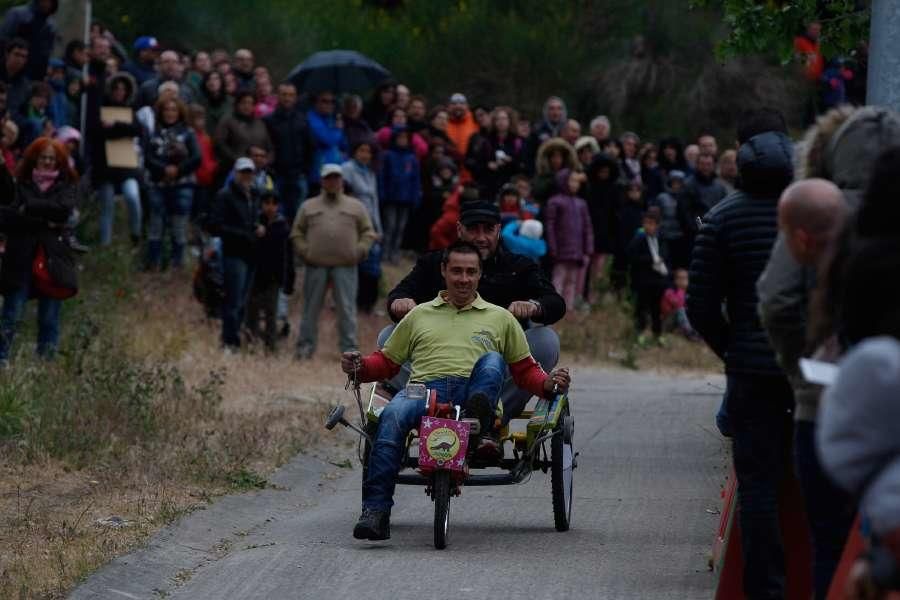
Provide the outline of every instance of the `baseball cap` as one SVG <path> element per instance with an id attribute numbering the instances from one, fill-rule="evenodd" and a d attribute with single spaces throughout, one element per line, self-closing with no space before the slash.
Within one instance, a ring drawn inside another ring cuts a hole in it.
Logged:
<path id="1" fill-rule="evenodd" d="M 460 221 L 464 226 L 468 226 L 478 223 L 500 224 L 501 220 L 500 211 L 496 204 L 479 200 L 466 203 L 461 207 Z"/>
<path id="2" fill-rule="evenodd" d="M 338 175 L 342 175 L 342 169 L 340 165 L 332 163 L 328 164 L 324 164 L 320 171 L 320 177 L 323 179 L 329 176 L 337 174 Z"/>
<path id="3" fill-rule="evenodd" d="M 684 171 L 674 169 L 670 171 L 668 175 L 669 179 L 679 179 L 683 180 L 686 179 L 686 175 Z"/>
<path id="4" fill-rule="evenodd" d="M 467 103 L 467 99 L 465 95 L 461 93 L 453 93 L 450 98 L 450 104 L 456 104 Z"/>
<path id="5" fill-rule="evenodd" d="M 240 157 L 235 161 L 234 170 L 237 171 L 256 171 L 255 165 L 251 159 L 247 157 Z"/>
<path id="6" fill-rule="evenodd" d="M 159 45 L 158 41 L 155 37 L 151 36 L 142 36 L 137 38 L 133 45 L 135 50 L 140 51 L 150 49 L 158 49 Z"/>

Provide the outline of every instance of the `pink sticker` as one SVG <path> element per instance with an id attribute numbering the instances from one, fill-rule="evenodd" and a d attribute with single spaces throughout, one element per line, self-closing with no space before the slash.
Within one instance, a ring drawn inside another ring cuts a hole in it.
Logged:
<path id="1" fill-rule="evenodd" d="M 443 469 L 455 471 L 464 471 L 466 454 L 470 429 L 470 425 L 466 422 L 424 416 L 420 424 L 419 431 L 420 436 L 419 447 L 419 467 L 426 470 Z"/>

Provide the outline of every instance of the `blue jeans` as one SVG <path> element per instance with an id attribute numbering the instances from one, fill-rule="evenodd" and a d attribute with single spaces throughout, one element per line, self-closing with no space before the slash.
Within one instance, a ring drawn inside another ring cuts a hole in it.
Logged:
<path id="1" fill-rule="evenodd" d="M 162 243 L 164 231 L 168 226 L 172 241 L 172 265 L 179 268 L 183 262 L 184 251 L 187 241 L 187 228 L 193 197 L 193 186 L 189 185 L 171 186 L 164 186 L 151 185 L 148 189 L 148 195 L 150 210 L 150 215 L 148 229 L 148 264 L 151 268 L 160 266 L 162 258 Z"/>
<path id="2" fill-rule="evenodd" d="M 99 185 L 96 191 L 101 210 L 100 219 L 100 244 L 105 245 L 111 244 L 115 212 L 115 184 L 107 182 Z M 127 206 L 129 218 L 129 229 L 132 236 L 139 237 L 141 233 L 141 221 L 142 217 L 139 185 L 136 179 L 130 178 L 121 182 L 121 194 Z"/>
<path id="3" fill-rule="evenodd" d="M 856 507 L 851 496 L 831 482 L 823 470 L 815 450 L 815 422 L 799 421 L 795 424 L 794 437 L 794 456 L 797 474 L 804 496 L 804 504 L 812 538 L 813 560 L 813 580 L 816 600 L 825 600 L 835 571 L 839 562 L 854 519 Z"/>
<path id="4" fill-rule="evenodd" d="M 0 315 L 0 360 L 8 361 L 12 343 L 26 303 L 29 297 L 30 290 L 28 285 L 5 294 L 2 311 Z M 58 346 L 61 301 L 44 297 L 38 297 L 38 335 L 37 354 L 45 358 L 52 358 Z"/>
<path id="5" fill-rule="evenodd" d="M 406 399 L 405 390 L 401 390 L 385 408 L 381 415 L 369 459 L 368 477 L 363 485 L 363 507 L 379 510 L 390 510 L 395 487 L 395 479 L 400 470 L 407 436 L 412 429 L 418 427 L 421 418 L 425 413 L 425 401 Z M 498 403 L 500 391 L 507 374 L 507 365 L 498 352 L 488 352 L 480 357 L 473 367 L 470 377 L 445 377 L 425 382 L 428 388 L 437 390 L 437 400 L 463 406 L 472 395 L 479 392 L 486 394 L 495 410 Z"/>
<path id="6" fill-rule="evenodd" d="M 240 327 L 244 320 L 245 310 L 253 280 L 253 270 L 250 264 L 242 258 L 226 256 L 223 261 L 224 265 L 224 275 L 225 295 L 222 322 L 222 341 L 225 346 L 240 348 Z"/>
<path id="7" fill-rule="evenodd" d="M 288 222 L 289 226 L 293 225 L 296 213 L 308 194 L 308 184 L 305 175 L 301 174 L 291 176 L 281 175 L 277 175 L 275 179 L 275 184 L 279 194 L 279 199 L 281 211 Z"/>
<path id="8" fill-rule="evenodd" d="M 793 421 L 791 412 L 793 408 L 793 392 L 787 379 L 781 376 L 728 375 L 727 409 L 733 442 L 733 458 L 737 481 L 743 560 L 743 586 L 747 600 L 782 599 L 785 593 L 785 565 L 779 518 L 778 491 L 782 478 L 789 470 Z"/>

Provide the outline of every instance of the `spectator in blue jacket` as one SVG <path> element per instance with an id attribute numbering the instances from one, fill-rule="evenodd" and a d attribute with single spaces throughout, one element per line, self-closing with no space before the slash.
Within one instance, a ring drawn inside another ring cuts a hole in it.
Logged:
<path id="1" fill-rule="evenodd" d="M 333 92 L 324 91 L 316 94 L 313 106 L 307 113 L 307 122 L 312 139 L 314 150 L 309 172 L 308 180 L 310 185 L 309 196 L 314 196 L 318 194 L 321 182 L 320 177 L 321 168 L 325 164 L 340 164 L 344 162 L 347 143 L 340 115 L 336 113 L 335 96 Z"/>
<path id="2" fill-rule="evenodd" d="M 390 148 L 384 154 L 379 185 L 379 194 L 382 204 L 384 235 L 383 247 L 385 259 L 389 262 L 395 262 L 410 214 L 421 202 L 420 166 L 410 143 L 410 136 L 406 127 L 397 127 L 392 133 Z"/>
<path id="3" fill-rule="evenodd" d="M 501 236 L 504 246 L 511 252 L 525 256 L 537 262 L 547 253 L 546 241 L 542 239 L 543 233 L 543 226 L 541 222 L 535 219 L 509 221 L 502 229 Z"/>

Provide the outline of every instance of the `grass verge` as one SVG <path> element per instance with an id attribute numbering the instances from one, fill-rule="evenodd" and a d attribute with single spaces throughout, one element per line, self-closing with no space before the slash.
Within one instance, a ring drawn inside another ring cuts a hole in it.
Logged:
<path id="1" fill-rule="evenodd" d="M 204 320 L 199 306 L 190 298 L 190 275 L 183 272 L 150 276 L 133 272 L 134 258 L 125 246 L 93 251 L 86 257 L 82 293 L 63 307 L 62 344 L 57 361 L 48 364 L 33 357 L 32 305 L 19 333 L 12 367 L 0 376 L 0 598 L 60 598 L 92 570 L 138 544 L 158 528 L 223 493 L 267 487 L 266 474 L 298 452 L 318 444 L 321 418 L 340 390 L 338 369 L 326 369 L 325 359 L 297 366 L 286 351 L 277 357 L 254 351 L 227 358 L 218 348 L 218 327 Z"/>

